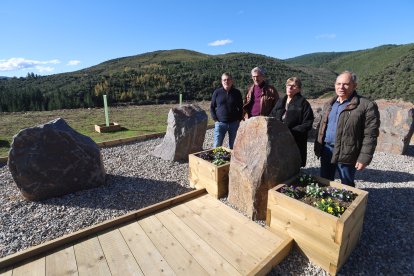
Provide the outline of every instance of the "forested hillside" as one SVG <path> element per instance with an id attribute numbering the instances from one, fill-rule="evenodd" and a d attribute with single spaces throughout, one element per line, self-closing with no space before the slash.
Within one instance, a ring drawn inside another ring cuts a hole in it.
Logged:
<path id="1" fill-rule="evenodd" d="M 128 103 L 138 104 L 176 103 L 181 92 L 185 101 L 210 100 L 213 90 L 220 86 L 220 75 L 226 71 L 232 73 L 237 87 L 244 93 L 251 81 L 250 72 L 253 67 L 260 66 L 266 68 L 268 80 L 282 93 L 286 79 L 292 76 L 299 76 L 303 81 L 303 94 L 309 98 L 316 98 L 332 90 L 336 75 L 344 70 L 353 70 L 359 77 L 359 92 L 374 99 L 384 98 L 389 99 L 401 99 L 414 102 L 414 43 L 405 45 L 387 45 L 371 49 L 351 52 L 329 53 L 316 53 L 302 56 L 285 61 L 261 55 L 248 53 L 234 53 L 222 55 L 209 55 L 186 50 L 157 51 L 134 56 L 115 59 L 75 72 L 45 76 L 38 76 L 30 73 L 24 78 L 0 78 L 0 112 L 7 112 L 31 110 L 50 110 L 66 108 L 93 107 L 103 106 L 102 94 L 107 94 L 110 104 Z"/>
<path id="2" fill-rule="evenodd" d="M 185 50 L 174 50 L 170 51 L 158 51 L 135 56 L 111 60 L 90 68 L 75 72 L 41 77 L 30 73 L 26 78 L 13 78 L 0 80 L 0 111 L 6 112 L 28 110 L 49 110 L 65 108 L 90 107 L 102 106 L 102 95 L 107 93 L 110 104 L 119 103 L 146 104 L 177 102 L 181 92 L 185 101 L 200 100 L 210 100 L 213 90 L 221 85 L 220 80 L 221 74 L 226 71 L 231 72 L 235 80 L 235 84 L 243 93 L 251 81 L 250 70 L 256 66 L 262 66 L 266 69 L 269 82 L 276 86 L 279 90 L 284 91 L 284 83 L 289 76 L 298 76 L 302 78 L 304 83 L 304 94 L 310 97 L 316 97 L 322 93 L 332 89 L 332 80 L 336 77 L 333 72 L 323 69 L 314 69 L 303 66 L 289 65 L 278 59 L 250 53 L 236 53 L 213 56 Z"/>
<path id="3" fill-rule="evenodd" d="M 358 90 L 365 95 L 375 99 L 381 98 L 390 99 L 402 99 L 406 101 L 414 102 L 414 44 L 409 44 L 405 45 L 386 45 L 370 49 L 350 52 L 330 53 L 316 53 L 302 56 L 286 60 L 288 63 L 319 67 L 339 73 L 345 70 L 350 70 L 356 73 L 359 79 Z"/>

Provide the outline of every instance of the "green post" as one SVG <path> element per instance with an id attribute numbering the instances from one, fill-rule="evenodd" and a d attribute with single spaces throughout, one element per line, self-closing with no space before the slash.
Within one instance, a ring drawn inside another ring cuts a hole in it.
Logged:
<path id="1" fill-rule="evenodd" d="M 108 111 L 107 100 L 107 96 L 105 95 L 103 95 L 104 105 L 105 118 L 106 126 L 109 127 L 109 116 Z"/>
<path id="2" fill-rule="evenodd" d="M 181 108 L 182 105 L 182 95 L 180 92 L 179 97 L 179 104 Z"/>

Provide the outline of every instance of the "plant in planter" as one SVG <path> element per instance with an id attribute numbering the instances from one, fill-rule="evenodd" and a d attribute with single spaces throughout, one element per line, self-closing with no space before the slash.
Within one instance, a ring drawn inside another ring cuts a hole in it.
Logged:
<path id="1" fill-rule="evenodd" d="M 222 147 L 218 147 L 211 150 L 209 150 L 194 154 L 196 155 L 196 156 L 201 158 L 204 160 L 209 161 L 215 165 L 219 166 L 231 161 L 230 160 L 231 156 L 231 152 Z"/>
<path id="2" fill-rule="evenodd" d="M 299 186 L 287 185 L 281 188 L 280 192 L 286 195 L 296 199 L 313 206 L 321 210 L 337 217 L 341 216 L 351 203 L 352 200 L 358 195 L 347 189 L 340 189 L 329 187 L 319 186 L 318 182 L 310 175 L 303 175 L 299 176 L 297 182 Z"/>
<path id="3" fill-rule="evenodd" d="M 210 149 L 205 151 L 194 153 L 189 155 L 189 181 L 191 187 L 200 188 L 206 188 L 207 192 L 217 198 L 225 197 L 228 192 L 228 177 L 231 154 L 231 150 L 221 147 Z"/>
<path id="4" fill-rule="evenodd" d="M 268 199 L 266 223 L 272 231 L 282 234 L 287 234 L 292 237 L 300 250 L 305 255 L 313 262 L 331 274 L 336 274 L 358 243 L 362 229 L 368 193 L 364 191 L 316 176 L 303 175 L 290 183 L 280 184 L 268 191 Z"/>

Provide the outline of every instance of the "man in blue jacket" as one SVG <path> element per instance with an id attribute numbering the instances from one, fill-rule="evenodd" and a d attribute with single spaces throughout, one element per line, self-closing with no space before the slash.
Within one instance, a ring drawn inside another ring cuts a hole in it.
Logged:
<path id="1" fill-rule="evenodd" d="M 228 131 L 229 139 L 229 147 L 232 149 L 241 118 L 242 120 L 243 110 L 243 101 L 241 93 L 239 90 L 233 87 L 233 80 L 231 75 L 227 72 L 222 74 L 221 78 L 222 86 L 221 88 L 215 90 L 213 94 L 210 107 L 210 111 L 212 118 L 215 122 L 214 137 L 214 147 L 222 146 L 225 135 Z"/>

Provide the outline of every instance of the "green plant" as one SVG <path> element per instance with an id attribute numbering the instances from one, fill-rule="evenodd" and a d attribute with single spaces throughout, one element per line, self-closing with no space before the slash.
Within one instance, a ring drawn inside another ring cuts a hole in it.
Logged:
<path id="1" fill-rule="evenodd" d="M 315 206 L 319 209 L 332 215 L 339 217 L 344 213 L 345 209 L 344 207 L 339 206 L 339 204 L 333 201 L 332 198 L 328 198 L 327 200 L 323 199 L 314 203 Z"/>
<path id="2" fill-rule="evenodd" d="M 212 150 L 213 155 L 213 159 L 212 163 L 217 166 L 222 165 L 230 161 L 230 152 L 221 147 L 218 147 Z"/>
<path id="3" fill-rule="evenodd" d="M 325 196 L 326 193 L 324 189 L 317 184 L 313 183 L 312 183 L 306 186 L 306 195 L 309 196 L 317 198 L 321 198 Z"/>
<path id="4" fill-rule="evenodd" d="M 283 188 L 282 186 L 281 192 L 290 197 L 297 199 L 301 197 L 301 194 L 298 188 L 294 186 L 284 186 Z"/>
<path id="5" fill-rule="evenodd" d="M 301 174 L 299 177 L 298 182 L 299 180 L 299 185 L 302 186 L 306 186 L 312 184 L 316 184 L 316 181 L 311 175 L 307 174 Z"/>
<path id="6" fill-rule="evenodd" d="M 329 187 L 327 190 L 327 193 L 332 197 L 342 201 L 350 202 L 355 198 L 355 194 L 351 191 L 344 189 L 338 189 L 333 187 Z"/>

